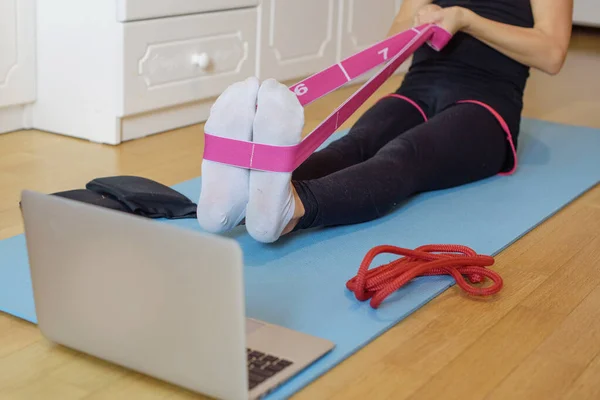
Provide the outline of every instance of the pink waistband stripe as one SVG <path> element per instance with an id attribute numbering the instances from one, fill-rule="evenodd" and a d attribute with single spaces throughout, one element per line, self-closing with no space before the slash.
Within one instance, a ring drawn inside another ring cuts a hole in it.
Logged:
<path id="1" fill-rule="evenodd" d="M 502 128 L 505 132 L 510 146 L 514 161 L 512 168 L 508 171 L 500 173 L 499 175 L 512 175 L 516 171 L 518 163 L 516 148 L 509 127 L 505 121 L 497 111 L 487 104 L 477 100 L 462 100 L 457 103 L 471 103 L 476 104 L 483 107 L 491 113 L 496 119 L 499 123 Z"/>
<path id="2" fill-rule="evenodd" d="M 426 43 L 434 49 L 439 51 L 448 43 L 452 36 L 449 32 L 435 25 L 428 24 L 407 30 L 384 40 L 317 73 L 290 87 L 304 107 L 382 64 L 386 64 L 384 68 L 370 79 L 331 114 L 313 131 L 298 144 L 293 146 L 278 146 L 262 144 L 215 136 L 205 131 L 204 159 L 249 169 L 278 172 L 292 172 L 315 151 L 398 69 L 401 64 L 421 46 Z M 406 99 L 418 108 L 426 120 L 426 116 L 422 109 L 410 99 Z"/>

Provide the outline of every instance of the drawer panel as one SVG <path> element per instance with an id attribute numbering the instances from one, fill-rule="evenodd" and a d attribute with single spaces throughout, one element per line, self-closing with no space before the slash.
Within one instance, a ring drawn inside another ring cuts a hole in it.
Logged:
<path id="1" fill-rule="evenodd" d="M 258 0 L 160 0 L 117 0 L 117 19 L 121 22 L 173 16 L 222 10 L 227 10 L 258 5 Z"/>
<path id="2" fill-rule="evenodd" d="M 232 11 L 136 22 L 124 24 L 124 37 L 123 106 L 120 115 L 129 115 L 151 110 L 195 101 L 217 96 L 230 84 L 256 74 L 256 23 L 257 17 L 255 8 Z"/>

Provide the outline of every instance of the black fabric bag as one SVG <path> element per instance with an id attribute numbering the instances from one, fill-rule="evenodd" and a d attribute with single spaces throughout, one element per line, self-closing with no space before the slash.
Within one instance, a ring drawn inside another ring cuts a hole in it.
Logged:
<path id="1" fill-rule="evenodd" d="M 195 218 L 197 205 L 184 195 L 165 185 L 149 179 L 135 176 L 113 176 L 94 179 L 86 185 L 86 189 L 96 193 L 113 199 L 123 205 L 129 212 L 150 218 L 165 218 L 172 219 Z"/>

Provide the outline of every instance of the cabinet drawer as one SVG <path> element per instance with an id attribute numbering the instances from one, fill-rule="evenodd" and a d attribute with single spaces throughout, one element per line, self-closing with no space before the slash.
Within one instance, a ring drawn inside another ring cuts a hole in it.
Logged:
<path id="1" fill-rule="evenodd" d="M 155 109 L 209 98 L 220 95 L 226 87 L 235 82 L 256 75 L 256 23 L 257 17 L 255 8 L 231 11 L 135 22 L 124 24 L 123 79 L 123 101 L 121 115 L 129 115 Z"/>
<path id="2" fill-rule="evenodd" d="M 227 10 L 258 5 L 258 0 L 160 0 L 117 0 L 117 19 L 121 22 L 182 15 L 220 10 Z"/>

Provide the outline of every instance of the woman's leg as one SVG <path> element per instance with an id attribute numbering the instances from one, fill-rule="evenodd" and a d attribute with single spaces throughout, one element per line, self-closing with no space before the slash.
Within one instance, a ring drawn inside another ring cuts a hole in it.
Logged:
<path id="1" fill-rule="evenodd" d="M 286 231 L 295 225 L 295 229 L 361 223 L 381 217 L 393 209 L 396 205 L 410 196 L 421 192 L 449 188 L 493 176 L 501 171 L 508 153 L 506 134 L 494 116 L 483 107 L 473 104 L 459 104 L 448 108 L 425 123 L 417 126 L 391 141 L 377 152 L 375 156 L 361 163 L 318 179 L 293 182 L 297 197 L 301 201 L 304 214 L 299 220 L 292 221 Z"/>
<path id="2" fill-rule="evenodd" d="M 421 105 L 416 103 L 416 100 L 397 97 L 386 97 L 380 100 L 362 115 L 345 136 L 333 142 L 323 149 L 314 153 L 301 165 L 292 174 L 294 180 L 302 180 L 317 179 L 364 161 L 372 157 L 386 144 L 401 134 L 425 121 L 424 112 Z"/>

